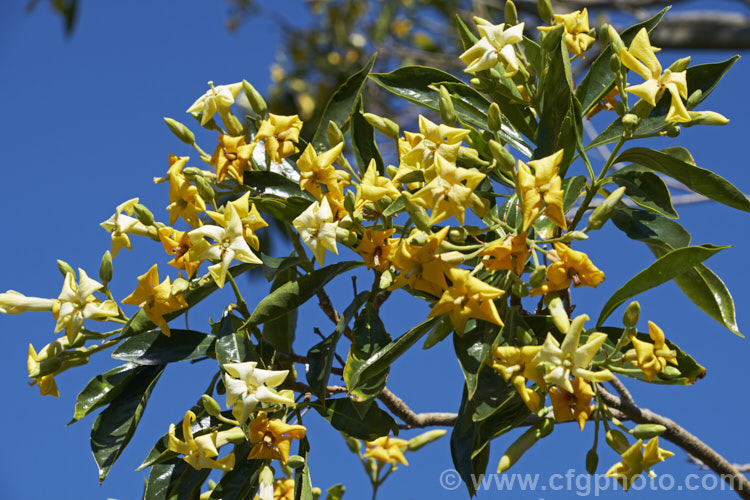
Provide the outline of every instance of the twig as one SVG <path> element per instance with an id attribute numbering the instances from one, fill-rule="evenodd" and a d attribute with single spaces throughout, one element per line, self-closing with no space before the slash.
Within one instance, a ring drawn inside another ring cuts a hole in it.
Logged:
<path id="1" fill-rule="evenodd" d="M 329 297 L 323 288 L 322 288 L 316 292 L 319 302 L 319 306 L 326 316 L 336 325 L 337 325 L 341 317 L 334 307 Z M 350 328 L 346 325 L 343 335 L 352 341 L 352 333 Z"/>
<path id="2" fill-rule="evenodd" d="M 686 430 L 670 419 L 654 413 L 648 409 L 640 408 L 635 405 L 608 392 L 603 386 L 599 383 L 599 393 L 602 399 L 608 406 L 619 410 L 635 422 L 640 423 L 660 424 L 668 429 L 661 435 L 705 464 L 731 486 L 742 499 L 750 500 L 750 483 L 741 472 L 715 451 Z"/>

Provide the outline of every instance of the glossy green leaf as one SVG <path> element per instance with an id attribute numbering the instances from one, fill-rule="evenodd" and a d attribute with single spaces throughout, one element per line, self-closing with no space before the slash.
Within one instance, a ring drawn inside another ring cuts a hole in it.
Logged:
<path id="1" fill-rule="evenodd" d="M 260 258 L 264 262 L 262 267 L 264 275 L 268 281 L 272 281 L 278 273 L 291 268 L 302 264 L 308 262 L 305 258 L 296 256 L 284 257 L 279 258 L 261 254 Z"/>
<path id="2" fill-rule="evenodd" d="M 181 459 L 172 459 L 171 461 L 157 464 L 152 467 L 147 480 L 143 497 L 143 500 L 166 500 L 170 499 L 170 490 L 181 474 L 185 473 L 187 469 L 191 467 Z"/>
<path id="3" fill-rule="evenodd" d="M 454 348 L 466 381 L 469 399 L 473 399 L 478 386 L 478 377 L 480 370 L 486 368 L 485 361 L 489 358 L 490 349 L 501 327 L 482 321 L 476 321 L 474 327 L 469 326 L 472 323 L 466 323 L 468 328 L 462 336 L 454 335 Z"/>
<path id="4" fill-rule="evenodd" d="M 742 211 L 750 211 L 750 202 L 741 191 L 728 181 L 710 171 L 696 166 L 687 150 L 683 148 L 669 148 L 662 151 L 657 151 L 645 148 L 631 148 L 620 154 L 614 162 L 633 162 L 669 176 L 682 183 L 690 189 L 711 199 Z"/>
<path id="5" fill-rule="evenodd" d="M 190 330 L 171 329 L 171 336 L 167 337 L 159 330 L 153 330 L 128 338 L 117 347 L 111 356 L 116 359 L 141 365 L 155 365 L 181 361 L 209 355 L 213 351 L 216 338 L 212 335 Z"/>
<path id="6" fill-rule="evenodd" d="M 344 380 L 350 394 L 358 401 L 367 401 L 377 396 L 385 386 L 388 376 L 388 366 L 364 379 L 359 378 L 368 360 L 390 343 L 391 338 L 377 312 L 372 305 L 368 304 L 357 319 L 352 330 L 352 344 L 344 371 Z"/>
<path id="7" fill-rule="evenodd" d="M 250 444 L 243 443 L 234 447 L 234 452 L 236 459 L 235 467 L 231 471 L 225 472 L 211 494 L 209 499 L 224 500 L 249 499 L 253 499 L 258 490 L 260 472 L 266 462 L 263 460 L 252 460 L 238 459 L 241 457 L 247 457 L 251 449 Z"/>
<path id="8" fill-rule="evenodd" d="M 141 470 L 158 463 L 162 463 L 170 460 L 178 456 L 178 454 L 168 449 L 169 435 L 167 432 L 158 440 L 142 463 L 136 470 Z M 194 435 L 200 435 L 205 429 L 209 429 L 212 425 L 216 425 L 218 421 L 212 420 L 202 407 L 196 412 L 196 419 L 191 424 L 191 428 Z M 175 425 L 175 436 L 184 441 L 181 425 Z"/>
<path id="9" fill-rule="evenodd" d="M 287 353 L 291 352 L 296 333 L 298 315 L 298 311 L 295 309 L 288 313 L 268 321 L 263 324 L 262 334 L 263 338 L 272 344 L 277 351 Z M 298 276 L 297 270 L 290 268 L 278 273 L 271 287 L 270 293 L 277 289 L 285 283 L 289 282 Z"/>
<path id="10" fill-rule="evenodd" d="M 315 409 L 336 429 L 354 438 L 370 441 L 390 433 L 398 434 L 398 426 L 394 419 L 386 412 L 380 409 L 375 401 L 370 405 L 364 415 L 359 414 L 353 401 L 347 398 L 327 399 L 324 409 L 321 405 L 315 405 Z"/>
<path id="11" fill-rule="evenodd" d="M 620 305 L 628 299 L 662 284 L 691 269 L 719 251 L 728 248 L 709 245 L 700 245 L 675 249 L 663 255 L 645 269 L 634 276 L 611 296 L 602 309 L 596 325 L 602 325 L 608 316 Z"/>
<path id="12" fill-rule="evenodd" d="M 267 214 L 282 222 L 289 224 L 303 212 L 312 202 L 309 198 L 300 196 L 291 196 L 286 199 L 282 199 L 272 196 L 266 197 L 252 197 L 248 200 L 253 203 L 259 211 Z"/>
<path id="13" fill-rule="evenodd" d="M 576 89 L 576 95 L 582 106 L 583 114 L 587 113 L 615 86 L 614 75 L 610 68 L 610 59 L 613 53 L 611 45 L 606 47 L 592 64 L 588 72 Z M 620 36 L 625 45 L 629 45 L 637 33 L 642 28 L 646 28 L 649 33 L 657 26 L 670 7 L 666 7 L 654 16 L 623 31 Z"/>
<path id="14" fill-rule="evenodd" d="M 369 378 L 377 375 L 388 369 L 392 363 L 402 355 L 434 327 L 440 318 L 433 318 L 425 321 L 414 327 L 370 356 L 351 376 L 349 383 L 346 385 L 351 389 L 357 388 L 358 384 L 369 379 Z"/>
<path id="15" fill-rule="evenodd" d="M 361 97 L 361 94 L 374 63 L 375 59 L 374 54 L 361 70 L 351 76 L 337 89 L 328 102 L 321 117 L 321 120 L 311 142 L 316 151 L 319 152 L 329 149 L 327 134 L 328 125 L 331 120 L 344 132 L 348 126 L 349 121 L 356 108 L 356 104 Z"/>
<path id="16" fill-rule="evenodd" d="M 271 195 L 282 199 L 286 199 L 294 196 L 306 198 L 312 201 L 315 200 L 314 196 L 300 188 L 298 182 L 293 181 L 286 177 L 273 171 L 259 170 L 252 170 L 244 173 L 243 182 L 246 186 L 250 186 L 261 195 Z"/>
<path id="17" fill-rule="evenodd" d="M 326 394 L 326 389 L 335 357 L 336 347 L 339 340 L 351 320 L 369 298 L 369 292 L 361 292 L 356 296 L 352 302 L 344 311 L 340 316 L 339 321 L 333 333 L 310 349 L 307 354 L 308 365 L 305 373 L 307 381 L 313 394 L 317 396 L 320 400 L 324 402 Z"/>
<path id="18" fill-rule="evenodd" d="M 587 179 L 583 176 L 574 176 L 572 177 L 566 177 L 562 182 L 562 188 L 564 193 L 563 200 L 563 210 L 565 214 L 574 207 L 583 189 L 587 184 Z"/>
<path id="19" fill-rule="evenodd" d="M 371 160 L 374 160 L 379 175 L 385 175 L 385 166 L 381 155 L 375 140 L 374 128 L 363 116 L 360 103 L 359 110 L 352 115 L 350 133 L 354 155 L 360 172 L 363 175 L 367 169 Z"/>
<path id="20" fill-rule="evenodd" d="M 295 485 L 294 492 L 294 500 L 313 500 L 317 497 L 314 496 L 310 473 L 308 456 L 310 447 L 307 437 L 305 437 L 299 441 L 299 448 L 298 455 L 304 458 L 305 460 L 303 467 L 296 469 L 294 473 L 294 481 Z"/>
<path id="21" fill-rule="evenodd" d="M 633 164 L 616 171 L 611 177 L 618 186 L 625 187 L 625 195 L 637 205 L 645 209 L 670 218 L 679 218 L 673 207 L 669 190 L 662 178 L 655 174 L 647 168 Z"/>
<path id="22" fill-rule="evenodd" d="M 326 500 L 340 500 L 343 498 L 346 488 L 340 483 L 330 487 L 326 491 Z"/>
<path id="23" fill-rule="evenodd" d="M 258 325 L 286 314 L 303 304 L 335 277 L 355 267 L 362 266 L 363 262 L 349 261 L 336 263 L 311 272 L 282 285 L 261 300 L 250 317 L 246 324 Z"/>
<path id="24" fill-rule="evenodd" d="M 454 327 L 448 315 L 443 315 L 440 319 L 438 323 L 436 323 L 434 327 L 428 334 L 422 347 L 422 349 L 429 349 L 449 336 L 452 332 Z"/>
<path id="25" fill-rule="evenodd" d="M 647 243 L 652 242 L 658 243 L 665 242 L 675 248 L 684 247 L 690 244 L 691 238 L 690 234 L 678 223 L 657 214 L 642 210 L 629 208 L 620 203 L 613 211 L 610 217 L 614 224 L 630 238 Z"/>
<path id="26" fill-rule="evenodd" d="M 475 479 L 485 472 L 489 457 L 489 443 L 480 443 L 478 439 L 479 424 L 471 419 L 474 408 L 468 397 L 466 386 L 465 385 L 456 421 L 453 428 L 450 439 L 451 455 L 454 467 L 458 473 L 471 496 L 476 495 Z M 474 452 L 482 447 L 479 453 Z"/>
<path id="27" fill-rule="evenodd" d="M 81 392 L 78 395 L 72 420 L 67 424 L 69 425 L 78 421 L 97 409 L 112 402 L 128 385 L 131 379 L 142 370 L 142 367 L 133 363 L 128 363 L 110 370 L 91 379 Z"/>
<path id="28" fill-rule="evenodd" d="M 564 125 L 571 109 L 573 86 L 566 43 L 559 43 L 551 53 L 551 58 L 546 75 L 544 75 L 541 92 L 542 98 L 539 113 L 539 124 L 534 142 L 537 146 L 533 158 L 537 159 L 551 155 L 564 148 L 566 157 L 561 164 L 563 172 L 569 163 L 575 151 L 573 147 L 567 147 L 569 143 L 563 143 Z M 568 127 L 572 126 L 569 122 Z"/>
<path id="29" fill-rule="evenodd" d="M 91 448 L 99 470 L 99 476 L 100 484 L 105 479 L 113 465 L 131 439 L 139 422 L 154 386 L 163 372 L 166 365 L 154 365 L 141 367 L 136 375 L 128 381 L 127 385 L 115 399 L 97 416 L 91 431 Z"/>
<path id="30" fill-rule="evenodd" d="M 216 358 L 220 365 L 257 360 L 253 345 L 243 324 L 241 319 L 230 311 L 225 311 L 219 324 L 216 343 Z"/>

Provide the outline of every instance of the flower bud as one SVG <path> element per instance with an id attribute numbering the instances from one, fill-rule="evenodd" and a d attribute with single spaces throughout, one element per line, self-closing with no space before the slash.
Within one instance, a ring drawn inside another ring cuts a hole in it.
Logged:
<path id="1" fill-rule="evenodd" d="M 449 230 L 448 234 L 448 238 L 451 242 L 460 244 L 465 242 L 467 235 L 468 237 L 468 232 L 462 225 L 457 227 L 453 227 Z"/>
<path id="2" fill-rule="evenodd" d="M 430 226 L 429 219 L 424 208 L 416 205 L 411 201 L 412 195 L 404 190 L 401 195 L 407 212 L 417 228 L 423 231 L 430 232 Z"/>
<path id="3" fill-rule="evenodd" d="M 690 94 L 686 102 L 686 107 L 688 110 L 692 109 L 700 103 L 703 96 L 703 93 L 701 89 L 698 89 Z"/>
<path id="4" fill-rule="evenodd" d="M 610 68 L 613 73 L 618 73 L 621 69 L 621 62 L 618 54 L 612 54 L 610 57 Z"/>
<path id="5" fill-rule="evenodd" d="M 499 474 L 507 470 L 520 459 L 522 455 L 536 443 L 540 439 L 550 434 L 554 427 L 554 420 L 547 418 L 542 418 L 521 435 L 506 451 L 500 460 L 497 471 Z"/>
<path id="6" fill-rule="evenodd" d="M 589 219 L 587 227 L 588 230 L 599 230 L 609 218 L 614 208 L 620 201 L 625 191 L 624 185 L 613 192 L 598 206 L 596 208 Z"/>
<path id="7" fill-rule="evenodd" d="M 189 282 L 185 279 L 180 276 L 171 283 L 170 291 L 173 296 L 175 296 L 185 292 L 189 287 Z"/>
<path id="8" fill-rule="evenodd" d="M 590 475 L 594 475 L 597 469 L 599 458 L 596 450 L 592 448 L 588 452 L 586 456 L 585 462 L 585 466 L 587 471 Z"/>
<path id="9" fill-rule="evenodd" d="M 36 378 L 57 373 L 61 368 L 63 363 L 60 358 L 50 358 L 37 363 L 30 355 L 27 362 L 28 374 L 29 378 Z"/>
<path id="10" fill-rule="evenodd" d="M 512 26 L 518 24 L 517 10 L 515 5 L 512 0 L 507 0 L 504 9 L 504 17 L 505 23 Z"/>
<path id="11" fill-rule="evenodd" d="M 675 138 L 679 136 L 681 132 L 681 128 L 678 124 L 674 123 L 666 127 L 664 131 L 665 135 L 671 138 Z"/>
<path id="12" fill-rule="evenodd" d="M 260 116 L 264 116 L 267 110 L 267 105 L 261 94 L 248 82 L 244 79 L 242 83 L 244 93 L 247 98 L 250 105 L 253 111 Z"/>
<path id="13" fill-rule="evenodd" d="M 361 442 L 357 439 L 342 433 L 342 436 L 351 452 L 357 454 L 361 451 Z"/>
<path id="14" fill-rule="evenodd" d="M 555 296 L 549 301 L 548 306 L 553 322 L 560 332 L 564 334 L 567 334 L 570 327 L 570 321 L 567 313 L 564 307 L 562 299 L 558 296 Z"/>
<path id="15" fill-rule="evenodd" d="M 552 22 L 554 18 L 552 7 L 550 0 L 537 0 L 537 9 L 541 19 L 545 22 Z"/>
<path id="16" fill-rule="evenodd" d="M 133 205 L 134 213 L 139 222 L 148 227 L 153 225 L 154 221 L 154 217 L 152 213 L 148 208 L 138 202 Z"/>
<path id="17" fill-rule="evenodd" d="M 396 176 L 398 172 L 398 168 L 396 166 L 392 165 L 388 165 L 386 168 L 386 172 L 388 176 L 392 179 Z"/>
<path id="18" fill-rule="evenodd" d="M 450 93 L 447 90 L 443 85 L 439 85 L 439 93 L 440 97 L 439 102 L 439 107 L 442 121 L 446 124 L 453 124 L 456 120 L 456 116 L 454 107 Z"/>
<path id="19" fill-rule="evenodd" d="M 76 274 L 72 267 L 66 262 L 61 260 L 57 260 L 57 266 L 64 278 L 68 275 L 66 274 L 72 274 L 75 278 Z"/>
<path id="20" fill-rule="evenodd" d="M 195 137 L 193 133 L 183 124 L 171 118 L 165 117 L 164 116 L 164 120 L 169 128 L 176 137 L 186 144 L 191 145 L 195 143 Z"/>
<path id="21" fill-rule="evenodd" d="M 108 249 L 104 254 L 101 260 L 99 272 L 99 276 L 101 281 L 105 285 L 111 281 L 113 273 L 113 266 L 111 253 Z"/>
<path id="22" fill-rule="evenodd" d="M 274 478 L 274 470 L 270 466 L 266 465 L 260 470 L 259 480 L 260 484 L 269 485 L 273 484 Z"/>
<path id="23" fill-rule="evenodd" d="M 215 192 L 208 180 L 201 176 L 196 176 L 194 182 L 200 196 L 205 200 L 210 200 L 214 199 Z"/>
<path id="24" fill-rule="evenodd" d="M 201 398 L 201 404 L 208 414 L 215 417 L 221 414 L 221 410 L 220 406 L 216 400 L 207 394 L 203 394 Z"/>
<path id="25" fill-rule="evenodd" d="M 356 197 L 353 192 L 349 190 L 346 194 L 344 198 L 344 207 L 349 213 L 353 213 L 355 210 Z"/>
<path id="26" fill-rule="evenodd" d="M 358 240 L 358 236 L 356 232 L 350 231 L 342 227 L 338 226 L 336 228 L 336 240 L 341 243 L 345 245 L 350 246 L 356 245 Z"/>
<path id="27" fill-rule="evenodd" d="M 665 432 L 667 429 L 665 426 L 657 424 L 638 424 L 631 432 L 631 434 L 638 439 L 650 439 L 654 437 L 658 436 Z"/>
<path id="28" fill-rule="evenodd" d="M 637 115 L 630 113 L 626 113 L 622 118 L 622 124 L 626 130 L 631 130 L 637 126 L 641 119 Z"/>
<path id="29" fill-rule="evenodd" d="M 393 279 L 394 279 L 393 275 L 390 270 L 386 270 L 380 275 L 379 285 L 378 285 L 381 290 L 384 290 L 390 287 L 393 283 Z"/>
<path id="30" fill-rule="evenodd" d="M 532 272 L 529 278 L 529 283 L 532 287 L 536 288 L 542 285 L 546 276 L 546 266 L 540 265 L 535 268 Z"/>
<path id="31" fill-rule="evenodd" d="M 668 70 L 675 73 L 685 71 L 689 65 L 691 60 L 690 56 L 682 58 L 675 61 L 669 66 Z"/>
<path id="32" fill-rule="evenodd" d="M 619 454 L 623 453 L 631 446 L 627 439 L 623 433 L 615 429 L 611 429 L 607 431 L 605 436 L 607 444 L 615 451 Z"/>
<path id="33" fill-rule="evenodd" d="M 481 165 L 488 165 L 488 163 L 480 159 L 478 152 L 474 149 L 462 146 L 458 150 L 458 159 L 466 165 L 470 166 L 478 164 Z"/>
<path id="34" fill-rule="evenodd" d="M 639 321 L 640 311 L 640 304 L 636 301 L 634 301 L 629 304 L 624 313 L 623 320 L 623 324 L 628 328 L 634 328 Z"/>
<path id="35" fill-rule="evenodd" d="M 496 132 L 501 129 L 502 125 L 502 117 L 500 109 L 497 103 L 493 102 L 489 107 L 488 112 L 488 118 L 487 122 L 488 126 L 492 131 Z"/>
<path id="36" fill-rule="evenodd" d="M 527 288 L 521 283 L 516 282 L 511 285 L 511 291 L 513 295 L 523 298 L 529 295 L 529 292 Z"/>
<path id="37" fill-rule="evenodd" d="M 574 240 L 578 241 L 582 241 L 588 239 L 589 237 L 585 232 L 581 231 L 573 231 L 565 234 L 562 238 L 562 242 L 568 243 Z"/>
<path id="38" fill-rule="evenodd" d="M 232 136 L 240 136 L 244 135 L 244 129 L 242 125 L 238 119 L 230 112 L 226 112 L 222 117 L 223 121 L 228 133 Z"/>
<path id="39" fill-rule="evenodd" d="M 498 142 L 490 139 L 489 144 L 490 151 L 497 163 L 498 167 L 502 173 L 511 176 L 515 165 L 515 159 L 509 151 Z"/>
<path id="40" fill-rule="evenodd" d="M 720 114 L 712 111 L 704 111 L 698 112 L 688 111 L 691 121 L 682 125 L 687 127 L 695 125 L 709 125 L 714 126 L 725 125 L 730 122 L 727 118 Z"/>
<path id="41" fill-rule="evenodd" d="M 409 440 L 407 444 L 407 449 L 410 451 L 416 451 L 422 447 L 436 440 L 445 435 L 447 431 L 444 429 L 437 429 L 425 432 Z"/>
<path id="42" fill-rule="evenodd" d="M 606 46 L 609 42 L 609 32 L 608 27 L 610 26 L 606 23 L 601 26 L 601 28 L 599 32 L 599 42 L 604 46 Z"/>
<path id="43" fill-rule="evenodd" d="M 619 54 L 625 47 L 617 31 L 609 24 L 607 27 L 607 35 L 608 40 L 611 45 L 614 54 Z"/>
<path id="44" fill-rule="evenodd" d="M 386 118 L 370 113 L 364 113 L 364 118 L 376 129 L 390 139 L 397 139 L 399 134 L 399 126 L 394 122 Z"/>
<path id="45" fill-rule="evenodd" d="M 335 122 L 331 120 L 328 124 L 327 129 L 327 135 L 330 147 L 334 147 L 340 143 L 344 142 L 344 137 L 342 132 L 338 126 Z"/>
<path id="46" fill-rule="evenodd" d="M 305 460 L 302 456 L 298 455 L 293 455 L 288 458 L 287 463 L 288 467 L 292 469 L 297 469 L 304 466 L 305 462 Z"/>
<path id="47" fill-rule="evenodd" d="M 682 376 L 680 371 L 677 367 L 670 365 L 666 365 L 662 371 L 659 375 L 659 377 L 668 380 L 678 378 Z"/>

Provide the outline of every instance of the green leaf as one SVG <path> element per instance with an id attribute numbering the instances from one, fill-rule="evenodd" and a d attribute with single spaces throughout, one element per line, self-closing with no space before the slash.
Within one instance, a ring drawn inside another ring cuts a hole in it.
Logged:
<path id="1" fill-rule="evenodd" d="M 368 303 L 363 313 L 359 315 L 352 330 L 352 343 L 344 371 L 344 380 L 350 394 L 359 402 L 371 400 L 379 394 L 385 386 L 388 377 L 389 367 L 379 372 L 377 376 L 372 376 L 366 380 L 359 381 L 359 377 L 367 360 L 390 343 L 391 338 L 377 312 L 372 305 Z"/>
<path id="2" fill-rule="evenodd" d="M 371 161 L 374 160 L 379 175 L 385 175 L 385 166 L 381 155 L 375 140 L 374 127 L 362 116 L 361 101 L 358 107 L 359 111 L 352 114 L 350 134 L 352 141 L 352 148 L 361 174 L 365 173 Z"/>
<path id="3" fill-rule="evenodd" d="M 537 146 L 533 158 L 537 159 L 551 155 L 561 149 L 565 149 L 565 157 L 561 164 L 562 176 L 575 152 L 573 148 L 567 146 L 562 140 L 565 120 L 571 109 L 573 88 L 566 43 L 559 43 L 551 53 L 551 59 L 547 72 L 544 77 L 541 92 L 542 98 L 539 113 L 539 124 L 534 142 Z"/>
<path id="4" fill-rule="evenodd" d="M 307 259 L 298 256 L 294 256 L 279 258 L 261 254 L 260 258 L 263 262 L 263 273 L 268 281 L 272 281 L 278 273 L 307 262 Z"/>
<path id="5" fill-rule="evenodd" d="M 141 365 L 155 365 L 181 361 L 209 355 L 214 349 L 215 336 L 191 330 L 171 329 L 171 336 L 167 337 L 158 329 L 142 333 L 129 338 L 122 342 L 112 354 L 112 358 Z"/>
<path id="6" fill-rule="evenodd" d="M 615 85 L 613 73 L 610 68 L 610 59 L 613 53 L 611 45 L 608 45 L 592 64 L 588 72 L 576 90 L 576 96 L 581 102 L 583 114 L 588 113 Z M 642 28 L 646 28 L 649 33 L 657 26 L 669 8 L 668 6 L 651 18 L 628 28 L 620 34 L 624 44 L 629 45 L 637 33 Z"/>
<path id="7" fill-rule="evenodd" d="M 501 327 L 486 322 L 477 320 L 474 327 L 467 330 L 462 336 L 454 335 L 454 348 L 466 380 L 469 400 L 473 398 L 478 386 L 478 377 L 479 373 L 485 366 L 485 361 L 488 359 L 491 347 Z M 470 326 L 469 322 L 466 326 Z"/>
<path id="8" fill-rule="evenodd" d="M 409 101 L 433 110 L 439 110 L 439 92 L 432 86 L 451 84 L 460 84 L 466 86 L 462 81 L 450 74 L 434 68 L 419 66 L 406 66 L 389 73 L 379 73 L 370 75 L 371 79 L 384 88 L 395 94 Z M 466 108 L 458 106 L 455 111 L 457 116 L 461 121 L 480 128 L 486 128 L 486 121 L 482 122 L 481 118 L 471 113 Z M 510 136 L 508 142 L 515 148 L 528 156 L 532 153 L 529 148 L 520 138 L 512 140 Z M 511 134 L 513 130 L 509 129 L 504 133 Z M 468 87 L 469 91 L 476 92 Z M 451 87 L 456 91 L 457 87 Z"/>
<path id="9" fill-rule="evenodd" d="M 295 491 L 294 500 L 314 500 L 313 489 L 309 469 L 309 460 L 308 458 L 310 446 L 307 437 L 300 439 L 298 455 L 305 459 L 304 466 L 295 470 L 294 475 Z"/>
<path id="10" fill-rule="evenodd" d="M 361 97 L 362 91 L 375 61 L 375 56 L 374 54 L 362 69 L 348 78 L 336 91 L 329 100 L 324 110 L 319 124 L 311 143 L 317 152 L 323 151 L 329 148 L 327 136 L 328 122 L 333 121 L 342 131 L 346 130 L 350 118 L 356 108 L 356 103 Z"/>
<path id="11" fill-rule="evenodd" d="M 272 344 L 276 350 L 287 353 L 291 352 L 296 332 L 298 314 L 296 309 L 286 314 L 265 322 L 262 331 L 263 338 Z M 299 275 L 293 267 L 279 273 L 276 277 L 273 283 L 270 291 L 272 292 L 277 289 L 285 283 L 289 282 Z"/>
<path id="12" fill-rule="evenodd" d="M 628 299 L 662 284 L 691 269 L 719 251 L 728 248 L 709 245 L 701 245 L 675 249 L 663 255 L 645 269 L 637 274 L 613 294 L 603 307 L 597 322 L 598 326 L 602 325 L 604 321 L 616 308 Z"/>
<path id="13" fill-rule="evenodd" d="M 357 313 L 362 306 L 369 298 L 369 292 L 361 292 L 354 299 L 341 315 L 334 331 L 331 335 L 314 346 L 307 353 L 308 366 L 305 373 L 307 381 L 313 394 L 317 396 L 320 400 L 324 402 L 326 394 L 326 388 L 330 375 L 338 341 L 351 320 Z"/>
<path id="14" fill-rule="evenodd" d="M 299 277 L 281 286 L 262 299 L 245 324 L 258 325 L 286 314 L 303 304 L 335 277 L 355 267 L 362 266 L 363 262 L 351 261 L 346 261 L 333 264 Z"/>
<path id="15" fill-rule="evenodd" d="M 364 415 L 360 415 L 353 401 L 347 398 L 327 399 L 324 408 L 320 405 L 314 405 L 316 410 L 336 429 L 354 438 L 370 441 L 390 433 L 398 434 L 398 426 L 394 419 L 387 413 L 379 408 L 375 401 L 370 405 Z"/>
<path id="16" fill-rule="evenodd" d="M 434 327 L 440 318 L 433 318 L 425 321 L 414 327 L 370 356 L 351 376 L 350 381 L 347 385 L 350 390 L 356 388 L 358 384 L 389 369 L 391 364 L 402 355 Z"/>
<path id="17" fill-rule="evenodd" d="M 563 213 L 566 213 L 573 208 L 581 194 L 582 189 L 587 185 L 587 179 L 583 176 L 574 176 L 563 179 L 562 184 L 562 188 L 564 193 L 563 200 Z"/>
<path id="18" fill-rule="evenodd" d="M 657 151 L 645 148 L 632 148 L 625 151 L 618 156 L 615 162 L 632 162 L 669 176 L 682 183 L 690 189 L 711 199 L 742 211 L 750 211 L 750 202 L 741 191 L 728 181 L 710 171 L 696 166 L 687 150 L 683 148 L 669 148 L 662 151 Z"/>
<path id="19" fill-rule="evenodd" d="M 735 56 L 723 62 L 706 64 L 689 67 L 686 71 L 686 76 L 689 96 L 697 90 L 701 90 L 702 94 L 697 103 L 701 102 L 707 98 L 727 71 L 728 71 L 740 56 Z M 650 113 L 648 117 L 640 121 L 633 134 L 638 135 L 647 135 L 662 129 L 666 124 L 666 118 L 671 102 L 670 93 L 666 93 Z M 586 150 L 616 141 L 623 135 L 623 126 L 621 121 L 618 117 L 597 137 L 586 146 Z M 636 107 L 643 106 L 643 104 L 636 104 Z"/>
<path id="20" fill-rule="evenodd" d="M 645 209 L 670 218 L 679 218 L 673 207 L 669 190 L 662 179 L 645 167 L 633 164 L 616 171 L 612 176 L 612 180 L 619 186 L 624 186 L 626 195 L 637 205 Z"/>
<path id="21" fill-rule="evenodd" d="M 129 442 L 139 422 L 154 386 L 163 372 L 166 365 L 153 365 L 140 367 L 137 374 L 127 382 L 127 386 L 120 393 L 96 418 L 91 431 L 91 448 L 99 470 L 99 481 L 103 482 L 115 462 Z"/>
<path id="22" fill-rule="evenodd" d="M 147 480 L 143 500 L 167 500 L 171 497 L 169 494 L 173 484 L 190 466 L 181 459 L 174 459 L 169 462 L 157 464 L 152 467 Z"/>
<path id="23" fill-rule="evenodd" d="M 69 425 L 78 421 L 97 409 L 112 402 L 128 385 L 131 379 L 142 370 L 142 367 L 133 363 L 128 363 L 108 371 L 93 378 L 89 382 L 78 395 L 72 420 L 67 424 Z"/>
<path id="24" fill-rule="evenodd" d="M 728 289 L 721 279 L 704 264 L 698 264 L 692 269 L 674 278 L 675 283 L 694 304 L 712 318 L 740 337 L 744 337 L 739 331 L 736 319 L 734 301 Z M 648 246 L 656 256 L 661 257 L 673 249 L 666 243 L 659 245 L 653 243 Z"/>
<path id="25" fill-rule="evenodd" d="M 296 196 L 291 196 L 285 200 L 275 197 L 260 197 L 250 198 L 249 201 L 255 204 L 256 208 L 260 211 L 268 214 L 280 221 L 289 224 L 303 212 L 312 202 L 308 197 Z"/>
<path id="26" fill-rule="evenodd" d="M 326 500 L 341 500 L 344 495 L 346 488 L 341 484 L 339 483 L 333 486 L 332 486 L 326 490 Z"/>
<path id="27" fill-rule="evenodd" d="M 476 495 L 475 480 L 485 472 L 489 457 L 489 443 L 478 443 L 479 424 L 471 419 L 474 408 L 469 400 L 466 386 L 465 385 L 456 421 L 451 434 L 450 443 L 452 460 L 455 469 L 459 474 L 471 496 Z M 480 453 L 475 454 L 474 450 L 481 448 Z"/>
<path id="28" fill-rule="evenodd" d="M 422 347 L 422 349 L 429 349 L 449 336 L 453 330 L 453 324 L 448 315 L 443 315 L 435 326 L 428 334 Z"/>
<path id="29" fill-rule="evenodd" d="M 287 199 L 293 196 L 306 198 L 315 202 L 314 196 L 306 191 L 302 190 L 297 183 L 282 175 L 272 171 L 262 170 L 253 170 L 244 172 L 243 184 L 253 188 L 262 195 L 271 195 L 283 199 Z"/>
<path id="30" fill-rule="evenodd" d="M 225 311 L 220 322 L 216 342 L 216 358 L 220 365 L 224 365 L 228 363 L 236 363 L 248 361 L 257 360 L 257 356 L 254 349 L 242 320 L 230 311 Z"/>
<path id="31" fill-rule="evenodd" d="M 260 472 L 263 467 L 267 462 L 263 460 L 253 460 L 239 459 L 239 457 L 248 457 L 250 450 L 250 445 L 246 443 L 239 444 L 241 445 L 236 445 L 233 451 L 237 459 L 234 468 L 230 471 L 225 472 L 211 494 L 210 499 L 230 500 L 243 499 L 252 499 L 257 492 Z"/>
<path id="32" fill-rule="evenodd" d="M 675 248 L 683 247 L 689 245 L 691 238 L 690 234 L 678 223 L 654 213 L 636 209 L 631 209 L 621 203 L 612 211 L 611 218 L 615 225 L 630 238 L 638 241 L 659 243 L 664 242 Z"/>

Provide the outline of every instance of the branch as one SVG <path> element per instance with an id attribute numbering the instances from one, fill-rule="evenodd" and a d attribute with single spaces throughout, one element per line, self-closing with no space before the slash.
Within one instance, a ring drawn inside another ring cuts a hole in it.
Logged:
<path id="1" fill-rule="evenodd" d="M 316 294 L 318 298 L 320 308 L 335 325 L 338 325 L 340 318 L 338 311 L 334 308 L 329 296 L 322 287 Z M 349 340 L 352 340 L 352 333 L 350 328 L 347 325 L 343 333 Z"/>
<path id="2" fill-rule="evenodd" d="M 619 410 L 635 422 L 642 423 L 658 424 L 668 428 L 663 434 L 664 438 L 675 444 L 705 464 L 731 486 L 742 499 L 750 500 L 750 482 L 733 466 L 719 454 L 686 430 L 670 419 L 638 407 L 624 398 L 620 398 L 612 394 L 599 384 L 599 393 L 602 399 L 608 406 Z"/>

